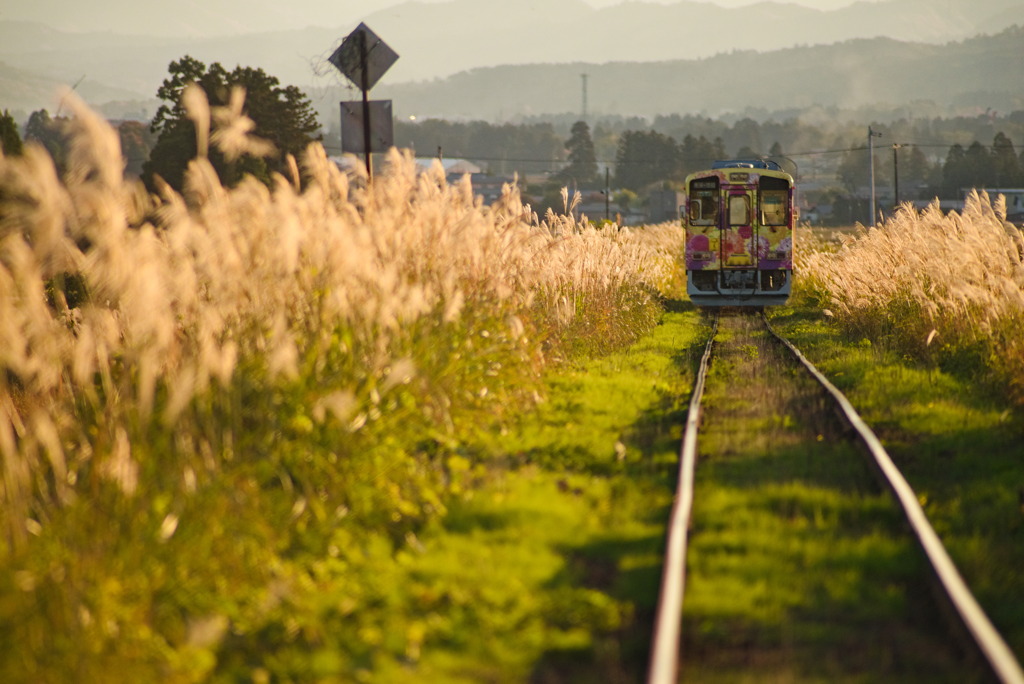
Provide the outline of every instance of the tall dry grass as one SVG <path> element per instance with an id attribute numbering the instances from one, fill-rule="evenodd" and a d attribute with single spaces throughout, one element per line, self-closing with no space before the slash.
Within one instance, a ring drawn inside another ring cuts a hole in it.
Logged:
<path id="1" fill-rule="evenodd" d="M 269 188 L 250 177 L 227 189 L 202 155 L 190 163 L 183 194 L 164 186 L 155 197 L 124 176 L 116 132 L 71 96 L 69 171 L 60 178 L 44 149 L 29 144 L 21 157 L 0 157 L 0 595 L 6 607 L 0 676 L 58 679 L 69 674 L 97 681 L 127 663 L 173 680 L 200 680 L 216 665 L 210 656 L 228 629 L 255 629 L 278 604 L 266 597 L 284 582 L 283 559 L 329 540 L 343 520 L 396 537 L 440 511 L 461 470 L 445 458 L 471 430 L 486 429 L 531 405 L 538 375 L 552 358 L 629 341 L 655 323 L 659 287 L 671 281 L 680 238 L 675 227 L 605 231 L 554 213 L 539 221 L 512 186 L 493 207 L 483 207 L 467 180 L 448 185 L 439 166 L 417 175 L 411 157 L 393 151 L 376 182 L 340 171 L 316 144 Z M 211 110 L 193 90 L 187 101 L 203 140 L 236 154 L 265 152 L 238 106 Z M 172 575 L 189 587 L 179 591 L 167 578 Z"/>
<path id="2" fill-rule="evenodd" d="M 967 198 L 963 212 L 943 214 L 936 203 L 919 213 L 906 204 L 895 216 L 876 228 L 864 230 L 845 240 L 838 250 L 816 250 L 806 254 L 802 264 L 805 277 L 842 324 L 861 334 L 891 339 L 916 357 L 964 365 L 966 371 L 989 370 L 990 378 L 1007 387 L 1010 396 L 1019 404 L 1024 403 L 1024 263 L 1024 234 L 1006 221 L 1005 200 L 1001 195 L 993 201 L 987 194 L 974 192 Z"/>

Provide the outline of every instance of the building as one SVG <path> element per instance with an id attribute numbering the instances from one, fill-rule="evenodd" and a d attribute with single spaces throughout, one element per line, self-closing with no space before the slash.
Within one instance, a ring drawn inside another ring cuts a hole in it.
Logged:
<path id="1" fill-rule="evenodd" d="M 669 221 L 677 221 L 681 220 L 680 208 L 686 199 L 684 193 L 673 190 L 657 190 L 651 192 L 648 199 L 647 222 L 652 223 L 661 223 Z"/>
<path id="2" fill-rule="evenodd" d="M 1006 206 L 1006 220 L 1011 223 L 1018 226 L 1024 226 L 1024 188 L 981 188 L 978 192 L 985 192 L 994 202 L 998 195 L 1005 196 Z M 971 190 L 965 190 L 964 195 L 965 199 Z"/>
<path id="3" fill-rule="evenodd" d="M 464 174 L 481 174 L 482 168 L 467 160 L 455 158 L 421 157 L 416 157 L 415 162 L 417 167 L 421 172 L 429 170 L 435 162 L 440 162 L 447 178 L 455 175 L 460 177 Z"/>

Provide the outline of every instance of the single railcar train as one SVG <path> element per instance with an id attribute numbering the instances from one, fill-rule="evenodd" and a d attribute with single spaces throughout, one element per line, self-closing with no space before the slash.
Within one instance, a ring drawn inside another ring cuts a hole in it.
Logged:
<path id="1" fill-rule="evenodd" d="M 793 252 L 796 211 L 794 204 L 794 179 L 774 161 L 758 160 L 715 161 L 711 169 L 690 174 L 685 181 L 685 205 L 682 212 L 685 234 L 685 258 L 688 294 L 695 305 L 704 307 L 781 305 L 787 301 L 791 290 L 793 274 Z"/>

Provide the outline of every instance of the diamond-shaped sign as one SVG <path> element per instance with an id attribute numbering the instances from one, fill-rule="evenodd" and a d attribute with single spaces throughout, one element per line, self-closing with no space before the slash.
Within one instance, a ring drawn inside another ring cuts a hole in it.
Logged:
<path id="1" fill-rule="evenodd" d="M 398 59 L 398 55 L 362 22 L 355 30 L 346 37 L 338 48 L 328 59 L 344 75 L 363 91 L 368 91 L 393 64 Z"/>

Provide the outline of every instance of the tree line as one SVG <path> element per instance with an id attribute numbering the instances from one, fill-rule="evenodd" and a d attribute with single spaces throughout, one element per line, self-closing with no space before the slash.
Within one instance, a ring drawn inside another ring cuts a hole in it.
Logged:
<path id="1" fill-rule="evenodd" d="M 613 169 L 612 185 L 638 194 L 654 186 L 679 186 L 687 174 L 722 158 L 774 158 L 805 181 L 820 181 L 833 196 L 860 194 L 870 176 L 865 127 L 828 110 L 791 111 L 760 122 L 749 114 L 715 119 L 703 116 L 603 117 L 593 124 L 567 116 L 516 123 L 462 122 L 440 120 L 395 121 L 395 145 L 414 150 L 417 155 L 468 158 L 496 175 L 545 175 L 549 186 L 568 185 L 580 189 L 605 187 L 604 167 Z M 324 136 L 309 98 L 295 86 L 285 86 L 261 69 L 239 66 L 230 71 L 217 62 L 207 65 L 188 56 L 170 63 L 167 76 L 157 93 L 163 104 L 148 124 L 134 121 L 117 122 L 127 173 L 140 176 L 152 190 L 157 176 L 180 190 L 186 163 L 197 155 L 195 126 L 181 105 L 182 92 L 190 82 L 203 88 L 212 107 L 227 107 L 232 88 L 243 87 L 247 93 L 243 112 L 255 123 L 253 134 L 270 142 L 274 153 L 257 158 L 249 156 L 229 160 L 215 149 L 206 154 L 224 183 L 230 185 L 249 174 L 268 182 L 272 174 L 283 169 L 287 155 L 298 155 L 307 144 Z M 886 135 L 876 143 L 875 182 L 886 186 L 898 180 L 904 199 L 959 198 L 966 187 L 1024 187 L 1024 154 L 1017 151 L 1012 140 L 1024 140 L 1024 110 L 1001 115 L 989 111 L 972 117 L 916 118 L 908 111 L 886 124 L 871 124 Z M 7 111 L 0 119 L 0 136 L 5 154 L 17 154 L 22 140 L 35 140 L 49 151 L 60 171 L 66 157 L 62 118 L 42 110 L 33 112 L 21 130 Z M 337 139 L 328 134 L 324 142 L 330 150 Z"/>
<path id="2" fill-rule="evenodd" d="M 257 68 L 237 66 L 231 72 L 217 62 L 206 64 L 187 55 L 181 59 L 170 62 L 168 74 L 156 94 L 163 101 L 149 125 L 136 121 L 116 121 L 126 173 L 140 177 L 151 191 L 155 191 L 158 177 L 178 191 L 182 190 L 185 172 L 190 161 L 198 155 L 206 156 L 224 185 L 234 185 L 245 176 L 253 176 L 269 184 L 273 173 L 284 172 L 289 154 L 297 158 L 310 142 L 321 139 L 319 123 L 309 98 L 296 86 L 282 86 L 277 78 Z M 195 123 L 184 107 L 182 95 L 191 83 L 203 89 L 214 119 L 232 106 L 232 91 L 239 87 L 245 94 L 240 113 L 252 121 L 254 127 L 246 133 L 265 142 L 266 154 L 227 154 L 214 146 L 200 152 Z M 22 131 L 7 110 L 0 118 L 0 140 L 5 154 L 19 154 L 24 140 L 35 141 L 49 152 L 59 173 L 64 174 L 67 157 L 66 117 L 51 116 L 45 108 L 31 113 Z"/>
<path id="3" fill-rule="evenodd" d="M 419 151 L 440 148 L 446 156 L 460 156 L 482 163 L 494 173 L 507 173 L 510 166 L 521 173 L 548 172 L 552 182 L 571 181 L 584 186 L 603 187 L 604 179 L 597 169 L 602 166 L 614 167 L 613 185 L 639 192 L 655 184 L 678 184 L 688 173 L 708 166 L 714 159 L 771 157 L 804 180 L 831 180 L 833 193 L 858 193 L 871 181 L 865 125 L 850 123 L 808 123 L 795 114 L 784 121 L 757 121 L 747 116 L 730 121 L 694 116 L 666 116 L 649 121 L 639 118 L 603 118 L 592 127 L 582 120 L 528 121 L 517 125 L 446 121 L 402 122 L 395 123 L 396 144 Z M 960 198 L 965 187 L 1023 186 L 1024 152 L 1017 154 L 1012 139 L 1024 140 L 1024 110 L 1003 117 L 989 113 L 971 117 L 915 119 L 902 117 L 887 125 L 872 124 L 886 136 L 875 143 L 875 184 L 893 184 L 897 173 L 905 198 Z"/>

